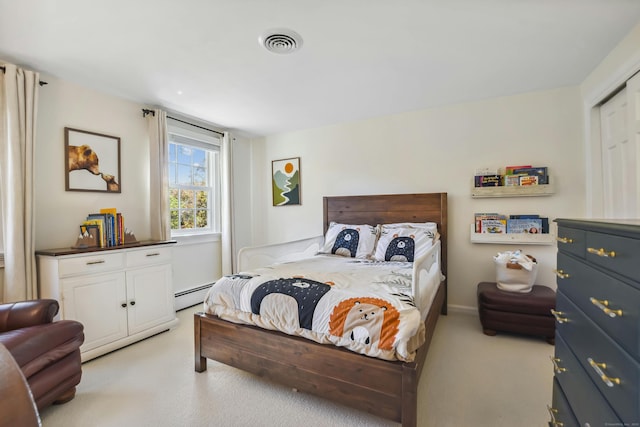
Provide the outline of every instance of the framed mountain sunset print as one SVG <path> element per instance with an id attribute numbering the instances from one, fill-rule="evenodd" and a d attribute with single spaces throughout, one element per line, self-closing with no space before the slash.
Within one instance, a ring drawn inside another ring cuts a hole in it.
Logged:
<path id="1" fill-rule="evenodd" d="M 301 205 L 300 169 L 300 157 L 272 161 L 272 184 L 273 206 Z"/>

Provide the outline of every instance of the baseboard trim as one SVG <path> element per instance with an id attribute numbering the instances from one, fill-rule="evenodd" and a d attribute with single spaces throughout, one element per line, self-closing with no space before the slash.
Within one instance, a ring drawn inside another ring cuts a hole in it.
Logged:
<path id="1" fill-rule="evenodd" d="M 456 313 L 473 315 L 477 315 L 478 311 L 477 307 L 466 306 L 458 305 L 450 305 L 452 304 L 448 305 L 448 311 L 452 313 Z"/>

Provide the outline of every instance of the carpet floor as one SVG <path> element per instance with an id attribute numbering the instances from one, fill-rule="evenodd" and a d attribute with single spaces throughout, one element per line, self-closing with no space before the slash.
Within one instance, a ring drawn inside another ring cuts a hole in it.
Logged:
<path id="1" fill-rule="evenodd" d="M 316 397 L 287 388 L 213 361 L 208 361 L 208 370 L 202 374 L 194 372 L 193 337 L 193 313 L 202 309 L 199 305 L 179 312 L 180 325 L 173 329 L 83 364 L 83 376 L 75 398 L 66 404 L 50 406 L 41 412 L 43 427 L 180 426 L 265 427 L 302 426 L 309 427 L 338 426 L 395 427 L 399 424 Z M 418 427 L 539 427 L 546 426 L 549 419 L 546 407 L 551 401 L 553 372 L 550 358 L 554 348 L 542 339 L 506 334 L 491 337 L 483 335 L 477 315 L 460 312 L 451 313 L 439 319 L 419 385 L 418 398 Z"/>

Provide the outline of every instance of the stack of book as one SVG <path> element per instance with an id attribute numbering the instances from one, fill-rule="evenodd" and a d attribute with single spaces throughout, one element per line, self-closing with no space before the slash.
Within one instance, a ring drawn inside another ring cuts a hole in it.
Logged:
<path id="1" fill-rule="evenodd" d="M 533 214 L 511 215 L 503 215 L 496 213 L 475 213 L 475 233 L 516 233 L 539 234 L 544 234 L 549 233 L 549 223 L 548 218 Z"/>
<path id="2" fill-rule="evenodd" d="M 95 236 L 95 246 L 102 248 L 121 245 L 125 244 L 125 236 L 124 219 L 122 214 L 117 212 L 116 208 L 105 208 L 100 210 L 99 213 L 92 213 L 87 216 L 85 221 L 80 226 L 80 236 Z"/>
<path id="3" fill-rule="evenodd" d="M 523 165 L 519 166 L 508 166 L 503 169 L 489 169 L 485 168 L 476 170 L 474 181 L 475 187 L 508 186 L 524 186 L 549 184 L 548 168 L 546 166 L 540 167 L 534 167 L 530 165 Z"/>

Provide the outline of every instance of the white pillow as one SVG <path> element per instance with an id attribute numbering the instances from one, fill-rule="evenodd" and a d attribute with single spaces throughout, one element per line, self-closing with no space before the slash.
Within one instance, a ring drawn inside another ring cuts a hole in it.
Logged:
<path id="1" fill-rule="evenodd" d="M 406 227 L 401 227 L 396 224 L 391 224 L 391 226 L 385 224 L 380 227 L 380 235 L 376 247 L 374 258 L 379 261 L 396 261 L 413 262 L 415 258 L 420 256 L 427 252 L 427 250 L 433 246 L 434 237 L 432 229 L 425 227 L 420 228 Z"/>
<path id="2" fill-rule="evenodd" d="M 406 222 L 404 223 L 398 223 L 384 224 L 384 227 L 389 228 L 413 228 L 422 229 L 432 236 L 433 243 L 439 239 L 440 235 L 439 235 L 437 223 L 433 222 L 413 223 Z"/>
<path id="3" fill-rule="evenodd" d="M 367 258 L 372 255 L 377 237 L 377 232 L 378 228 L 367 224 L 357 225 L 353 225 L 331 222 L 325 236 L 325 241 L 321 253 L 329 253 L 343 256 L 361 258 Z"/>

